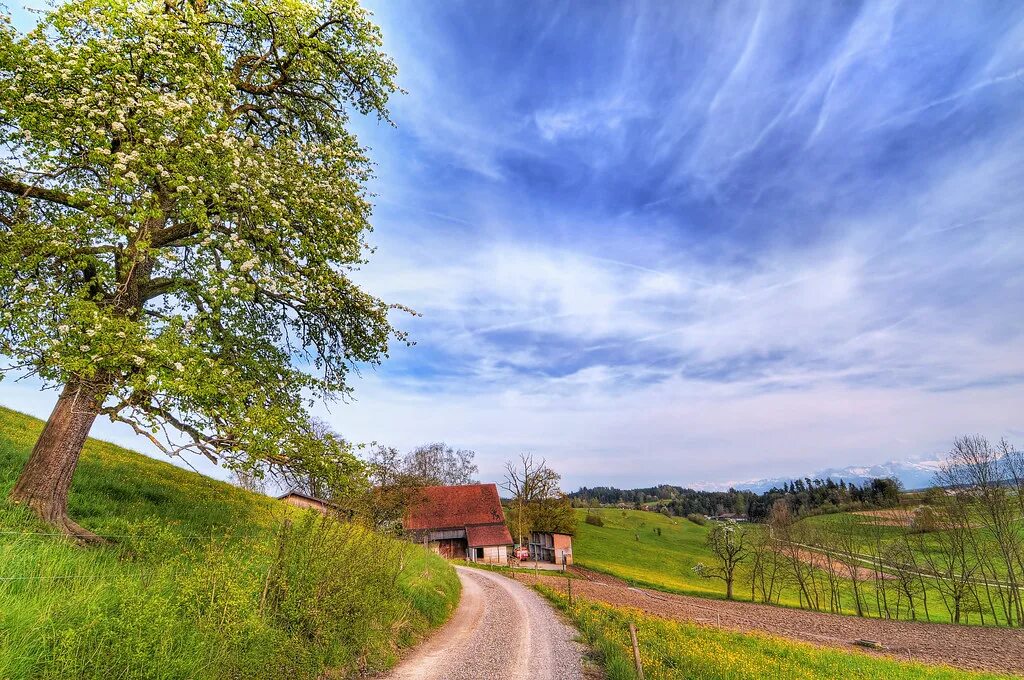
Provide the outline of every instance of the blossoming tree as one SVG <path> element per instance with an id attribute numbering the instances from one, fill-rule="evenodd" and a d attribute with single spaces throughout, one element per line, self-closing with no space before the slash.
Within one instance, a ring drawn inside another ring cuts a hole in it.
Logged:
<path id="1" fill-rule="evenodd" d="M 386 100 L 395 90 L 395 65 L 381 50 L 380 32 L 354 0 L 71 0 L 46 14 L 31 33 L 18 34 L 6 16 L 0 28 L 0 352 L 20 374 L 32 374 L 60 391 L 55 407 L 10 496 L 47 521 L 84 541 L 97 538 L 67 517 L 67 495 L 82 447 L 97 416 L 126 424 L 169 454 L 193 453 L 241 470 L 279 463 L 321 475 L 359 475 L 359 463 L 343 445 L 327 446 L 311 432 L 306 408 L 313 400 L 347 392 L 346 376 L 358 362 L 378 362 L 387 355 L 389 341 L 406 339 L 388 323 L 389 306 L 354 285 L 349 274 L 364 260 L 371 208 L 365 188 L 371 164 L 347 126 L 352 111 L 387 119 Z"/>

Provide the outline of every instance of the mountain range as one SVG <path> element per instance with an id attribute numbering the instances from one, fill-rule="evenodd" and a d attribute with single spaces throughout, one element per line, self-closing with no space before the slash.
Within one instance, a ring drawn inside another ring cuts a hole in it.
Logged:
<path id="1" fill-rule="evenodd" d="M 807 475 L 798 475 L 743 481 L 719 482 L 703 482 L 689 485 L 693 488 L 700 490 L 724 490 L 730 487 L 739 490 L 749 490 L 760 493 L 798 478 L 825 479 L 830 478 L 837 482 L 841 479 L 859 485 L 874 478 L 892 477 L 900 481 L 904 489 L 910 490 L 928 487 L 933 483 L 940 461 L 929 459 L 917 459 L 913 460 L 894 461 L 868 466 L 850 466 L 842 468 L 826 468 Z"/>

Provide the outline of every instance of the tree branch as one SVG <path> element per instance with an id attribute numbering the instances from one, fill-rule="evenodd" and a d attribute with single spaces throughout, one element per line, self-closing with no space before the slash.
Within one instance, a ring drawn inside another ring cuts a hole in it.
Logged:
<path id="1" fill-rule="evenodd" d="M 32 198 L 54 203 L 79 210 L 83 210 L 88 207 L 88 203 L 74 199 L 64 192 L 58 190 L 26 184 L 6 176 L 0 176 L 0 191 L 15 195 L 21 198 Z"/>

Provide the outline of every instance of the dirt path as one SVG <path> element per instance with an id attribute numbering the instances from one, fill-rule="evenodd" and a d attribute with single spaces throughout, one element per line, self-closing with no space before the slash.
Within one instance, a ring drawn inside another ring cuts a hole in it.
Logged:
<path id="1" fill-rule="evenodd" d="M 630 587 L 613 577 L 595 574 L 592 581 L 585 578 L 594 572 L 575 568 L 573 572 L 582 577 L 573 580 L 573 594 L 617 606 L 635 607 L 655 616 L 701 623 L 739 631 L 758 631 L 854 652 L 886 655 L 905 660 L 911 659 L 927 663 L 939 663 L 964 669 L 996 671 L 1024 675 L 1024 632 L 1014 629 L 870 619 L 743 602 L 733 602 L 670 594 Z M 566 579 L 561 577 L 524 575 L 519 579 L 528 585 L 538 581 L 549 587 L 565 591 Z M 852 643 L 858 639 L 877 640 L 887 647 L 884 652 L 871 652 Z"/>
<path id="2" fill-rule="evenodd" d="M 456 567 L 463 587 L 461 600 L 453 618 L 386 677 L 395 680 L 476 680 L 482 678 L 500 678 L 512 680 L 583 680 L 583 647 L 574 640 L 577 634 L 537 593 L 501 575 L 464 567 Z"/>

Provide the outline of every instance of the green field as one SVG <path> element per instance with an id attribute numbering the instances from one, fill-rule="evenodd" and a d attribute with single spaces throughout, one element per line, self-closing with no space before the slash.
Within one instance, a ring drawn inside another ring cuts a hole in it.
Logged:
<path id="1" fill-rule="evenodd" d="M 650 680 L 686 678 L 708 680 L 734 680 L 768 678 L 799 678 L 829 680 L 836 678 L 939 679 L 995 678 L 1010 677 L 995 674 L 973 673 L 947 667 L 895 661 L 820 647 L 763 634 L 740 634 L 703 626 L 648 616 L 637 610 L 616 608 L 579 599 L 570 608 L 564 595 L 539 586 L 542 593 L 574 621 L 587 643 L 601 655 L 609 680 L 631 680 L 637 677 L 633 665 L 628 623 L 635 622 L 644 675 Z"/>
<path id="2" fill-rule="evenodd" d="M 575 564 L 622 578 L 632 584 L 676 593 L 724 599 L 724 584 L 718 580 L 703 579 L 692 571 L 697 562 L 713 565 L 716 560 L 705 544 L 708 528 L 679 517 L 667 517 L 659 513 L 608 508 L 590 510 L 599 515 L 605 525 L 600 527 L 584 522 L 588 510 L 578 509 L 578 528 L 574 543 Z M 947 623 L 950 619 L 938 591 L 930 584 L 926 591 L 929 606 L 927 617 L 919 601 L 914 614 L 916 619 Z M 749 565 L 743 564 L 737 570 L 735 598 L 751 601 Z M 874 527 L 866 517 L 854 516 L 856 524 L 863 532 L 865 539 L 877 530 L 890 539 L 898 530 L 893 527 Z M 848 581 L 844 579 L 841 584 L 840 613 L 856 614 L 853 591 Z M 802 604 L 797 587 L 791 583 L 784 586 L 776 604 L 798 607 Z M 824 527 L 850 515 L 835 514 L 809 517 L 801 521 L 813 526 Z M 867 585 L 868 616 L 880 616 L 873 586 L 869 581 Z M 893 611 L 899 610 L 901 618 L 910 618 L 906 606 L 889 604 Z M 988 614 L 985 623 L 1005 623 L 1005 618 Z M 966 623 L 980 623 L 980 617 L 975 612 L 966 616 Z M 763 531 L 761 525 L 749 525 L 749 531 Z M 929 550 L 926 536 L 921 550 Z"/>
<path id="3" fill-rule="evenodd" d="M 459 597 L 458 579 L 448 563 L 416 546 L 322 519 L 267 498 L 103 442 L 87 442 L 70 496 L 70 515 L 87 528 L 111 539 L 108 546 L 84 548 L 72 544 L 5 499 L 41 428 L 42 422 L 0 407 L 0 678 L 300 678 L 345 677 L 390 666 L 400 651 L 447 618 Z M 286 533 L 282 528 L 286 515 L 294 523 Z"/>
<path id="4" fill-rule="evenodd" d="M 724 590 L 719 582 L 702 579 L 691 570 L 698 561 L 709 562 L 710 554 L 704 545 L 708 529 L 680 517 L 670 518 L 658 513 L 633 510 L 605 509 L 591 510 L 605 522 L 602 528 L 584 522 L 587 510 L 578 510 L 577 534 L 574 539 L 573 552 L 575 564 L 623 578 L 633 584 L 682 593 L 724 598 Z M 654 530 L 661 528 L 660 537 Z"/>

